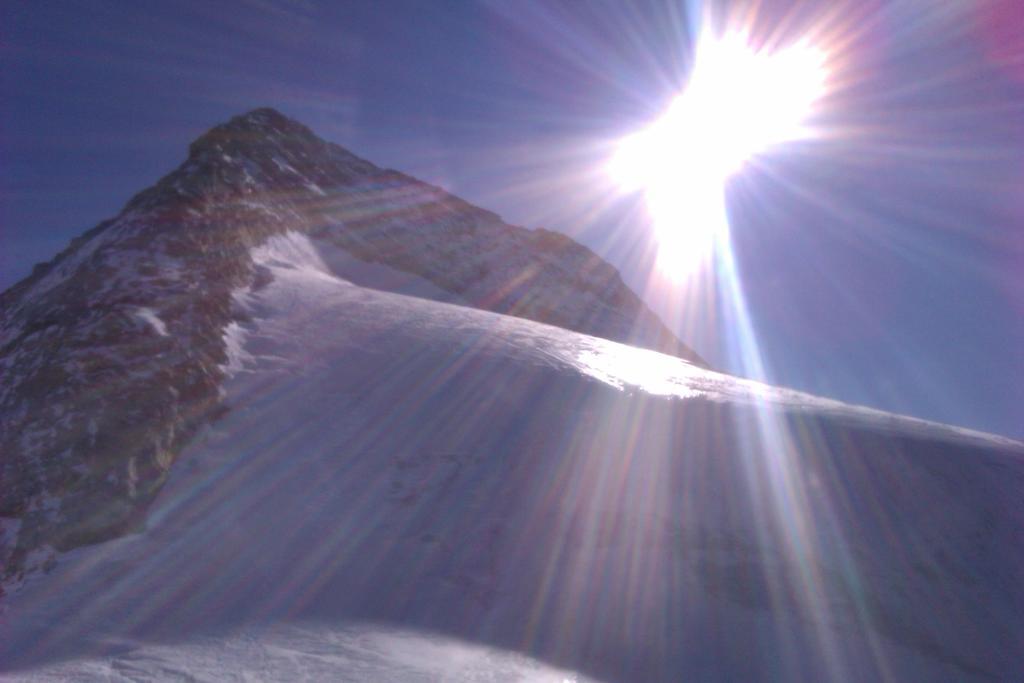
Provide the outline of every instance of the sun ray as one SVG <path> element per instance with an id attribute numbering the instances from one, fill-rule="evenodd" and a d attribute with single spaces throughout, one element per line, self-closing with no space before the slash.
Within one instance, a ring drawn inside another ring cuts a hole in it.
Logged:
<path id="1" fill-rule="evenodd" d="M 755 48 L 747 31 L 732 30 L 716 35 L 705 30 L 698 41 L 693 70 L 684 92 L 673 101 L 663 116 L 646 128 L 621 141 L 606 169 L 621 190 L 643 192 L 659 246 L 658 266 L 674 280 L 687 276 L 706 258 L 725 228 L 724 183 L 752 158 L 786 142 L 812 137 L 815 131 L 806 122 L 828 89 L 827 53 L 805 38 L 776 49 Z"/>

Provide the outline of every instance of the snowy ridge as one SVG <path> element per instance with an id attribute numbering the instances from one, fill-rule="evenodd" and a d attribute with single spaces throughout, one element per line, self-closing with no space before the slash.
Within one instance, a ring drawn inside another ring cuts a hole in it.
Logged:
<path id="1" fill-rule="evenodd" d="M 621 390 L 681 398 L 701 397 L 713 401 L 833 416 L 837 419 L 867 424 L 876 429 L 886 426 L 897 433 L 948 440 L 957 440 L 971 444 L 1024 451 L 1024 445 L 1009 438 L 891 413 L 714 372 L 680 358 L 587 335 L 565 335 L 561 329 L 553 329 L 543 336 L 536 325 L 520 325 L 518 320 L 456 309 L 440 308 L 422 323 L 434 334 L 462 339 L 486 334 L 479 326 L 484 319 L 497 330 L 563 368 L 591 377 Z M 268 269 L 277 287 L 299 278 L 314 292 L 327 282 L 328 288 L 353 284 L 349 269 L 361 278 L 361 286 L 386 292 L 405 293 L 391 288 L 402 274 L 384 266 L 376 266 L 372 275 L 367 275 L 363 264 L 329 242 L 292 232 L 272 237 L 252 252 L 255 266 Z M 410 295 L 431 300 L 436 292 L 428 282 L 420 280 L 405 285 Z M 236 291 L 237 300 L 245 307 L 252 300 L 253 290 L 246 288 Z M 310 297 L 294 294 L 290 306 Z M 472 321 L 472 327 L 461 330 L 460 320 Z M 431 304 L 415 303 L 417 307 L 431 308 Z M 529 362 L 529 355 L 520 359 Z"/>

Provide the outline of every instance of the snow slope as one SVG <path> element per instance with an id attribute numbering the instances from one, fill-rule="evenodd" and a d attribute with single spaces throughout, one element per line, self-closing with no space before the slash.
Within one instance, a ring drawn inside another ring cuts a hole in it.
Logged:
<path id="1" fill-rule="evenodd" d="M 50 573 L 32 576 L 6 606 L 0 629 L 0 677 L 17 680 L 278 679 L 390 680 L 580 680 L 631 681 L 726 680 L 1021 680 L 1024 676 L 1024 502 L 1024 449 L 1014 442 L 849 406 L 710 372 L 676 358 L 518 318 L 371 289 L 395 273 L 362 273 L 364 287 L 344 279 L 346 258 L 325 243 L 294 233 L 272 237 L 252 252 L 261 276 L 232 296 L 240 324 L 230 330 L 226 413 L 186 447 L 139 533 L 65 554 Z"/>
<path id="2" fill-rule="evenodd" d="M 126 682 L 179 680 L 188 681 L 333 681 L 348 683 L 386 682 L 431 683 L 438 681 L 460 683 L 586 683 L 587 679 L 567 671 L 559 670 L 516 653 L 488 648 L 441 636 L 362 625 L 335 627 L 320 625 L 284 625 L 254 633 L 245 633 L 184 643 L 131 645 L 123 642 L 112 648 L 117 652 L 106 657 L 66 662 L 19 674 L 17 678 L 33 682 L 80 681 Z"/>

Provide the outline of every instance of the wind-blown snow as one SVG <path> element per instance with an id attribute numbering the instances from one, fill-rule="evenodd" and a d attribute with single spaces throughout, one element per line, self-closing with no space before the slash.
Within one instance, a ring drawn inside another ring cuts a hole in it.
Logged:
<path id="1" fill-rule="evenodd" d="M 139 307 L 135 312 L 138 317 L 153 328 L 156 333 L 162 336 L 167 336 L 168 333 L 166 325 L 153 309 L 146 307 Z"/>
<path id="2" fill-rule="evenodd" d="M 270 237 L 265 243 L 252 251 L 255 265 L 267 267 L 282 267 L 306 272 L 314 277 L 328 276 L 367 288 L 438 301 L 463 304 L 468 303 L 459 296 L 440 288 L 424 278 L 397 270 L 384 264 L 362 261 L 344 250 L 322 240 L 314 239 L 294 231 Z"/>
<path id="3" fill-rule="evenodd" d="M 239 634 L 224 638 L 209 638 L 183 643 L 158 645 L 123 641 L 111 644 L 116 653 L 101 658 L 59 664 L 18 676 L 26 683 L 43 683 L 47 681 L 122 681 L 157 680 L 217 681 L 222 680 L 259 681 L 321 681 L 431 683 L 438 681 L 453 683 L 587 683 L 587 678 L 552 667 L 515 653 L 488 648 L 434 635 L 390 630 L 364 625 L 334 627 L 292 626 Z"/>
<path id="4" fill-rule="evenodd" d="M 598 680 L 1021 680 L 1022 662 L 1024 471 L 1019 443 L 848 406 L 711 372 L 676 358 L 499 314 L 358 286 L 338 275 L 338 263 L 323 243 L 295 234 L 272 239 L 254 252 L 259 284 L 235 294 L 244 366 L 226 385 L 228 412 L 191 445 L 173 468 L 142 533 L 67 554 L 56 569 L 15 595 L 0 630 L 0 665 L 17 676 L 88 678 L 166 676 L 435 680 L 544 680 L 588 676 Z"/>
<path id="5" fill-rule="evenodd" d="M 231 377 L 243 370 L 246 364 L 251 358 L 244 348 L 244 330 L 241 324 L 236 321 L 232 321 L 226 327 L 223 336 L 227 357 L 227 361 L 223 366 L 227 376 Z"/>

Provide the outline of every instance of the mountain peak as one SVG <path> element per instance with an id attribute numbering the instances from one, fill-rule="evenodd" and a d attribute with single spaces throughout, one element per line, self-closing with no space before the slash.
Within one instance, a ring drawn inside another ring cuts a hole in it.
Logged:
<path id="1" fill-rule="evenodd" d="M 195 140 L 189 147 L 189 158 L 182 170 L 189 172 L 201 169 L 220 169 L 215 175 L 232 184 L 250 184 L 255 180 L 270 185 L 293 182 L 298 174 L 319 183 L 327 182 L 330 175 L 334 180 L 381 173 L 381 169 L 338 145 L 322 139 L 306 126 L 272 108 L 263 107 L 246 112 L 212 128 Z"/>
<path id="2" fill-rule="evenodd" d="M 18 538 L 0 541 L 0 580 L 30 571 L 43 546 L 62 550 L 120 535 L 137 527 L 185 443 L 220 410 L 237 331 L 246 323 L 238 314 L 237 298 L 266 285 L 269 271 L 252 255 L 273 240 L 309 240 L 312 249 L 340 255 L 359 268 L 384 269 L 438 299 L 667 352 L 701 363 L 628 288 L 611 265 L 569 237 L 517 227 L 434 186 L 375 165 L 315 135 L 310 129 L 274 110 L 261 107 L 214 127 L 194 141 L 184 164 L 133 198 L 119 215 L 76 238 L 60 255 L 0 296 L 0 448 L 0 517 L 18 520 Z M 334 274 L 356 283 L 356 274 Z"/>
<path id="3" fill-rule="evenodd" d="M 291 119 L 272 107 L 259 107 L 234 117 L 228 123 L 236 122 L 242 124 L 283 128 L 290 126 L 306 127 L 296 121 Z"/>
<path id="4" fill-rule="evenodd" d="M 264 143 L 268 138 L 281 137 L 296 138 L 311 142 L 317 139 L 314 133 L 307 127 L 272 108 L 265 107 L 255 109 L 232 118 L 228 121 L 212 128 L 191 144 L 190 152 L 192 156 L 210 149 L 240 148 L 248 145 Z"/>

